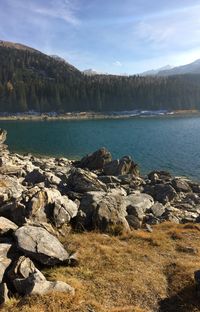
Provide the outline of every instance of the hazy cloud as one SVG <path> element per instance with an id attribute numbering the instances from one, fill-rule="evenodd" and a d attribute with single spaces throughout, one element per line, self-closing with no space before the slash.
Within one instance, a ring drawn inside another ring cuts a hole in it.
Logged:
<path id="1" fill-rule="evenodd" d="M 76 16 L 76 12 L 78 9 L 78 2 L 75 0 L 57 0 L 41 1 L 35 0 L 37 1 L 31 0 L 8 0 L 9 3 L 17 8 L 21 8 L 27 10 L 27 12 L 29 12 L 42 15 L 44 17 L 51 18 L 55 18 L 63 20 L 68 23 L 75 25 L 78 25 L 80 22 L 78 18 Z"/>
<path id="2" fill-rule="evenodd" d="M 112 64 L 119 67 L 123 66 L 122 65 L 122 63 L 120 61 L 116 61 Z"/>

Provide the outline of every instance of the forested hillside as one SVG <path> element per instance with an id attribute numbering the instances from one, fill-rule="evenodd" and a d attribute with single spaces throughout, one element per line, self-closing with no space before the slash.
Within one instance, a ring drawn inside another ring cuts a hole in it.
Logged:
<path id="1" fill-rule="evenodd" d="M 183 75 L 167 77 L 148 77 L 132 76 L 128 77 L 108 75 L 103 75 L 85 76 L 77 69 L 68 63 L 58 59 L 48 56 L 33 49 L 18 45 L 11 44 L 7 45 L 0 42 L 0 112 L 21 112 L 32 110 L 43 112 L 54 111 L 62 112 L 73 111 L 117 111 L 122 110 L 145 109 L 200 109 L 200 75 Z"/>

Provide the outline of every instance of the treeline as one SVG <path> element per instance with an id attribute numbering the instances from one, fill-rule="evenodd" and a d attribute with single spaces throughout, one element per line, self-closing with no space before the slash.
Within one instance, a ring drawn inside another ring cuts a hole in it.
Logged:
<path id="1" fill-rule="evenodd" d="M 85 76 L 74 67 L 69 64 L 40 53 L 3 47 L 0 47 L 0 112 L 23 112 L 31 110 L 42 112 L 56 111 L 58 112 L 81 111 L 114 111 L 140 109 L 169 109 L 173 110 L 178 109 L 200 109 L 200 75 L 186 75 L 166 77 L 147 77 L 133 76 L 127 77 L 108 75 Z"/>

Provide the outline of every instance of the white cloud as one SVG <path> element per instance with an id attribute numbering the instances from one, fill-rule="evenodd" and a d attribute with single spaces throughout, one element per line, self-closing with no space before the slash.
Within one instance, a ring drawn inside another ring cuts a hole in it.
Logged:
<path id="1" fill-rule="evenodd" d="M 116 61 L 112 64 L 119 67 L 123 66 L 122 65 L 122 63 L 120 61 Z"/>
<path id="2" fill-rule="evenodd" d="M 44 3 L 32 0 L 8 0 L 10 4 L 11 5 L 16 7 L 17 8 L 21 8 L 26 10 L 32 13 L 38 14 L 44 17 L 53 18 L 57 18 L 63 20 L 68 23 L 74 25 L 78 25 L 80 22 L 76 15 L 76 11 L 78 10 L 77 1 L 78 0 L 59 0 L 53 1 L 55 0 L 49 0 L 48 2 Z"/>
<path id="3" fill-rule="evenodd" d="M 144 44 L 149 44 L 149 48 L 161 49 L 176 50 L 182 50 L 194 47 L 195 46 L 200 45 L 200 27 L 199 10 L 197 10 L 197 7 L 190 7 L 187 11 L 183 10 L 174 14 L 167 14 L 163 16 L 154 18 L 144 18 L 139 22 L 135 25 L 133 33 L 136 39 Z"/>

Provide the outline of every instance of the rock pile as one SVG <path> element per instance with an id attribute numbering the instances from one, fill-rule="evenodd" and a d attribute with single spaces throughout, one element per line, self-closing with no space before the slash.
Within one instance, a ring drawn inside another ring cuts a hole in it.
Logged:
<path id="1" fill-rule="evenodd" d="M 21 295 L 47 293 L 53 291 L 64 291 L 74 294 L 74 289 L 66 283 L 57 281 L 53 282 L 47 281 L 44 275 L 39 271 L 40 267 L 57 265 L 66 265 L 72 263 L 73 257 L 69 250 L 65 249 L 58 239 L 59 235 L 66 235 L 71 229 L 81 231 L 97 230 L 104 233 L 118 234 L 125 231 L 146 227 L 150 230 L 152 225 L 167 221 L 179 223 L 194 222 L 200 222 L 200 184 L 182 177 L 174 177 L 163 171 L 153 171 L 146 177 L 141 177 L 137 166 L 131 158 L 126 156 L 118 160 L 113 160 L 110 152 L 103 148 L 90 155 L 85 156 L 82 160 L 74 162 L 63 158 L 41 158 L 30 155 L 11 154 L 4 143 L 6 138 L 6 132 L 1 129 L 0 134 L 0 301 L 4 303 L 8 298 L 10 293 L 17 293 Z"/>

